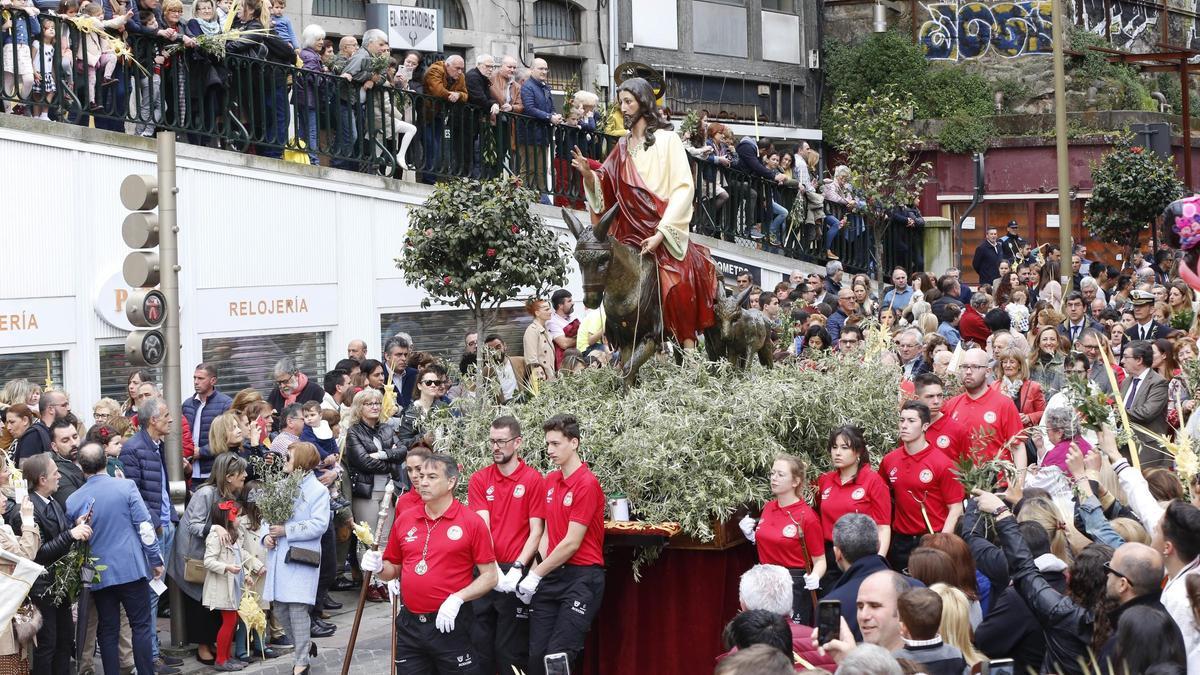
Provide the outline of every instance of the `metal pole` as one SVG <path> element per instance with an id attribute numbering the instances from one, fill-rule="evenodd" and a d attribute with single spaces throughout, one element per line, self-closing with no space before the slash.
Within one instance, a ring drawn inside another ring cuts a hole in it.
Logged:
<path id="1" fill-rule="evenodd" d="M 166 344 L 164 363 L 164 394 L 169 412 L 178 415 L 182 409 L 181 364 L 181 349 L 179 301 L 178 227 L 176 213 L 176 138 L 174 132 L 164 131 L 157 134 L 157 170 L 159 213 L 160 288 L 166 299 L 167 309 L 163 325 Z M 183 472 L 181 432 L 180 423 L 170 425 L 164 448 L 172 507 L 180 514 L 183 510 L 186 488 Z M 171 641 L 174 646 L 184 646 L 184 618 L 182 595 L 178 584 L 170 584 L 169 589 Z M 164 559 L 170 553 L 163 551 Z"/>
<path id="2" fill-rule="evenodd" d="M 1192 190 L 1192 158 L 1190 112 L 1190 88 L 1189 61 L 1184 57 L 1180 62 L 1180 72 L 1182 99 L 1181 119 L 1183 139 L 1183 159 L 1184 183 L 1188 190 Z"/>
<path id="3" fill-rule="evenodd" d="M 1065 70 L 1063 44 L 1065 15 L 1062 10 L 1062 0 L 1054 0 L 1053 15 L 1053 54 L 1057 176 L 1059 213 L 1059 241 L 1060 253 L 1063 261 L 1060 266 L 1060 277 L 1064 299 L 1071 290 L 1070 286 L 1072 278 L 1070 269 L 1072 238 L 1071 233 L 1072 223 L 1068 161 L 1067 116 L 1065 92 Z"/>

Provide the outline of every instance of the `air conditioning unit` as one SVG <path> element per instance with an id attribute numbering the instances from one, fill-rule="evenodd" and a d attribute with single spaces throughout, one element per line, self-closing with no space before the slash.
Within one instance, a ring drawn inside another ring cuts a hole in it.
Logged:
<path id="1" fill-rule="evenodd" d="M 771 93 L 770 85 L 761 84 L 757 86 L 757 92 L 758 96 L 763 97 L 769 97 Z"/>
<path id="2" fill-rule="evenodd" d="M 820 68 L 820 53 L 819 49 L 811 49 L 808 53 L 808 69 L 817 70 Z"/>

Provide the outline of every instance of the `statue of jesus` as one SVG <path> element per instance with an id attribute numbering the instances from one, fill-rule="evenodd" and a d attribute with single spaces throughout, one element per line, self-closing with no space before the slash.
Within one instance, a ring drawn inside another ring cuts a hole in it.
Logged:
<path id="1" fill-rule="evenodd" d="M 582 175 L 587 204 L 594 222 L 615 203 L 619 210 L 608 234 L 654 258 L 658 267 L 664 329 L 684 348 L 694 348 L 698 334 L 715 323 L 714 306 L 717 279 L 715 267 L 707 247 L 688 241 L 694 191 L 693 177 L 682 142 L 659 113 L 651 85 L 643 78 L 631 78 L 622 83 L 617 92 L 624 124 L 630 133 L 621 138 L 604 163 L 597 168 L 575 147 L 572 164 Z"/>

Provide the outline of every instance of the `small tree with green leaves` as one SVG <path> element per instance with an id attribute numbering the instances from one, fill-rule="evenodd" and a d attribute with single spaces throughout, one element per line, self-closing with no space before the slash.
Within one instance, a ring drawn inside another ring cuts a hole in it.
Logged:
<path id="1" fill-rule="evenodd" d="M 837 149 L 846 157 L 845 163 L 851 170 L 851 184 L 866 204 L 863 217 L 873 233 L 877 280 L 883 281 L 883 243 L 888 225 L 888 211 L 894 208 L 915 203 L 928 178 L 929 162 L 920 162 L 916 152 L 919 140 L 910 125 L 915 103 L 911 95 L 900 93 L 871 93 L 855 101 L 840 95 L 831 109 L 829 117 Z"/>
<path id="2" fill-rule="evenodd" d="M 1126 259 L 1130 259 L 1138 246 L 1143 232 L 1152 225 L 1168 204 L 1183 194 L 1183 183 L 1177 178 L 1173 163 L 1140 146 L 1132 145 L 1128 136 L 1116 142 L 1114 149 L 1092 164 L 1093 190 L 1086 207 L 1087 225 L 1093 236 L 1100 240 L 1117 244 L 1126 248 Z"/>
<path id="3" fill-rule="evenodd" d="M 486 181 L 458 180 L 439 184 L 426 202 L 411 212 L 402 255 L 395 261 L 408 284 L 425 292 L 421 305 L 425 309 L 434 303 L 470 309 L 475 321 L 476 331 L 480 339 L 480 364 L 485 363 L 486 351 L 483 340 L 503 304 L 523 297 L 542 295 L 551 287 L 565 284 L 569 251 L 553 230 L 530 207 L 538 199 L 535 193 L 523 187 L 518 179 L 504 177 Z M 483 370 L 481 366 L 476 373 L 477 391 L 483 392 Z"/>

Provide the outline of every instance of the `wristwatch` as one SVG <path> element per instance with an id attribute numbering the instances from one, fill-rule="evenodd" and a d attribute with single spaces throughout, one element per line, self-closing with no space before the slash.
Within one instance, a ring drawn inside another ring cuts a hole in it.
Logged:
<path id="1" fill-rule="evenodd" d="M 525 565 L 518 561 L 516 562 L 515 562 L 511 565 L 511 569 L 523 570 L 525 569 Z"/>
<path id="2" fill-rule="evenodd" d="M 995 518 L 998 518 L 1004 514 L 1010 512 L 1009 508 L 1005 505 L 1001 505 L 1000 507 L 993 511 L 991 515 Z"/>

